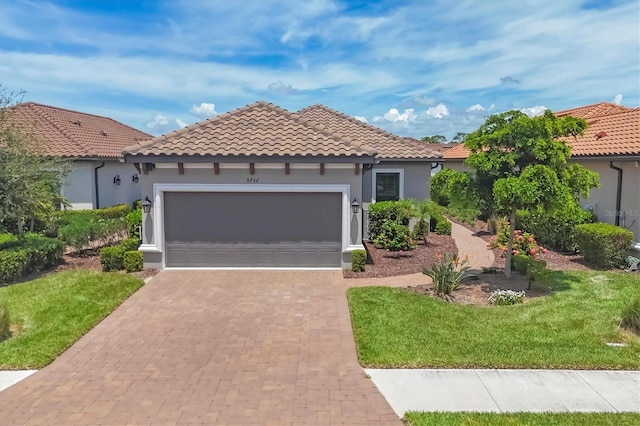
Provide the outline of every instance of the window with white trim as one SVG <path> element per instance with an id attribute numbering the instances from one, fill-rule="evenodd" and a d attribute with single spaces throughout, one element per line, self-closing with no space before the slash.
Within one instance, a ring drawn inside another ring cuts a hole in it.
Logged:
<path id="1" fill-rule="evenodd" d="M 373 183 L 372 188 L 373 194 L 373 202 L 382 201 L 394 201 L 402 199 L 404 195 L 403 190 L 404 171 L 399 169 L 381 169 L 373 171 Z"/>

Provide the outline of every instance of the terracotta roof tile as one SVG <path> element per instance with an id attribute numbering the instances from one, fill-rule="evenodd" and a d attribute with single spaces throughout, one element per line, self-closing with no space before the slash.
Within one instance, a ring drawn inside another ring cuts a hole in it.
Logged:
<path id="1" fill-rule="evenodd" d="M 152 136 L 109 118 L 30 102 L 19 104 L 8 109 L 8 120 L 28 132 L 33 133 L 43 144 L 46 153 L 54 156 L 78 158 L 116 158 L 120 156 L 123 148 L 137 141 L 149 140 Z"/>
<path id="2" fill-rule="evenodd" d="M 577 157 L 626 156 L 640 156 L 640 107 L 631 108 L 609 103 L 604 102 L 596 104 L 589 105 L 555 113 L 559 117 L 570 116 L 585 119 L 589 125 L 583 136 L 562 138 L 572 149 L 572 156 Z M 444 153 L 444 159 L 466 159 L 471 151 L 460 145 Z"/>
<path id="3" fill-rule="evenodd" d="M 251 104 L 147 141 L 130 146 L 123 151 L 123 155 L 141 155 L 170 156 L 174 155 L 231 157 L 238 156 L 265 156 L 269 157 L 288 156 L 334 157 L 372 157 L 377 151 L 358 140 L 333 134 L 323 125 L 312 122 L 297 114 L 263 101 Z"/>
<path id="4" fill-rule="evenodd" d="M 377 158 L 386 159 L 429 159 L 440 158 L 441 154 L 431 149 L 424 143 L 411 138 L 403 138 L 380 129 L 322 105 L 317 104 L 300 110 L 296 114 L 316 123 L 322 123 L 327 129 L 336 134 L 360 141 L 378 150 Z"/>

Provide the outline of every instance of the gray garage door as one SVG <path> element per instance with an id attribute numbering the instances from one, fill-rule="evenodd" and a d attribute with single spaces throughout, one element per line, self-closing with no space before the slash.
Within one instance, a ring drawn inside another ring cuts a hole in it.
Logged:
<path id="1" fill-rule="evenodd" d="M 341 193 L 229 193 L 167 192 L 164 196 L 165 214 L 166 266 L 171 267 L 341 267 Z"/>

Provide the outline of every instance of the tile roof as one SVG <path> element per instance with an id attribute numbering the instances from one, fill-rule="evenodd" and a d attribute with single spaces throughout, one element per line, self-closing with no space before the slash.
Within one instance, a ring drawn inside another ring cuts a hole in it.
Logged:
<path id="1" fill-rule="evenodd" d="M 571 116 L 587 120 L 588 126 L 583 136 L 561 138 L 572 147 L 572 157 L 640 156 L 640 107 L 631 108 L 609 103 L 603 102 L 597 104 L 589 105 L 555 113 L 558 117 Z M 444 153 L 444 158 L 454 160 L 466 159 L 471 151 L 460 145 Z"/>
<path id="2" fill-rule="evenodd" d="M 136 142 L 150 139 L 152 136 L 109 118 L 31 102 L 25 102 L 7 109 L 9 122 L 34 134 L 36 138 L 43 143 L 45 152 L 49 155 L 74 158 L 115 158 L 120 157 L 123 148 Z"/>
<path id="3" fill-rule="evenodd" d="M 424 143 L 411 138 L 404 138 L 375 127 L 342 113 L 329 108 L 323 105 L 317 104 L 303 109 L 295 113 L 313 122 L 321 123 L 334 133 L 360 141 L 378 150 L 376 158 L 383 159 L 431 159 L 440 158 L 441 154 L 431 149 Z"/>
<path id="4" fill-rule="evenodd" d="M 308 121 L 304 117 L 263 101 L 260 101 L 221 115 L 207 119 L 187 127 L 126 148 L 122 154 L 135 156 L 140 155 L 166 156 L 183 155 L 195 157 L 212 156 L 232 157 L 241 156 L 264 156 L 269 157 L 292 156 L 315 157 L 373 157 L 377 151 L 358 140 L 335 134 L 325 125 Z"/>
<path id="5" fill-rule="evenodd" d="M 427 143 L 421 142 L 430 149 L 441 153 L 445 153 L 458 146 L 462 144 L 460 143 L 449 142 L 443 143 Z M 417 141 L 420 142 L 422 141 Z"/>

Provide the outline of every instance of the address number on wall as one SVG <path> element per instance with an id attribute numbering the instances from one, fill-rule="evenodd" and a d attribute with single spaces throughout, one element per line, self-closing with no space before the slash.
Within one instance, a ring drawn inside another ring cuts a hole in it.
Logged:
<path id="1" fill-rule="evenodd" d="M 259 183 L 259 178 L 247 178 L 246 181 L 246 183 Z"/>

